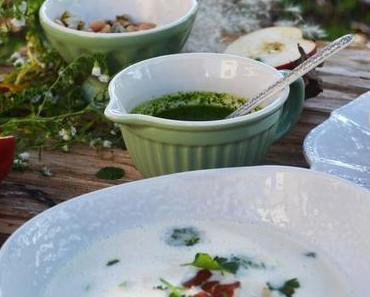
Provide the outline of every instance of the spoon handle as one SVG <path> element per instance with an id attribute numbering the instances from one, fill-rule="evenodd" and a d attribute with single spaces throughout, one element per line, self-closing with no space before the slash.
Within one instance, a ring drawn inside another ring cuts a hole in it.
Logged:
<path id="1" fill-rule="evenodd" d="M 321 64 L 327 59 L 339 51 L 343 49 L 352 43 L 354 36 L 349 34 L 342 37 L 332 42 L 322 49 L 316 54 L 311 57 L 298 66 L 284 77 L 263 91 L 255 97 L 250 100 L 227 117 L 228 118 L 232 118 L 245 115 L 249 113 L 264 101 L 282 90 L 291 84 L 299 78 L 303 76 L 309 72 L 313 69 Z"/>

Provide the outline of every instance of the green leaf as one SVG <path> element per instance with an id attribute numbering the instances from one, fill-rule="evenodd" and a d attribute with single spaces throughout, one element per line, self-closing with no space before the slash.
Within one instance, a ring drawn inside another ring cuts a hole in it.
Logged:
<path id="1" fill-rule="evenodd" d="M 195 228 L 191 227 L 187 227 L 185 228 L 177 228 L 173 229 L 166 241 L 167 244 L 173 246 L 193 246 L 200 242 L 200 232 Z"/>
<path id="2" fill-rule="evenodd" d="M 242 266 L 245 269 L 266 269 L 266 264 L 262 262 L 257 262 L 249 258 L 243 256 L 239 257 L 233 256 L 229 258 L 221 257 L 216 256 L 212 258 L 209 254 L 203 253 L 197 253 L 194 260 L 191 264 L 184 264 L 186 265 L 190 265 L 198 268 L 211 270 L 216 271 L 227 272 L 232 274 L 236 274 Z"/>
<path id="3" fill-rule="evenodd" d="M 169 293 L 169 297 L 186 297 L 186 295 L 184 293 L 184 288 L 180 287 L 177 287 L 173 285 L 167 281 L 163 279 L 160 279 L 160 280 L 163 285 L 164 286 L 159 286 L 156 288 L 163 290 L 167 290 L 171 293 Z"/>
<path id="4" fill-rule="evenodd" d="M 292 297 L 295 293 L 296 289 L 300 288 L 300 284 L 297 278 L 295 278 L 287 281 L 280 287 L 275 287 L 273 286 L 269 283 L 267 283 L 269 290 L 273 291 L 277 291 L 286 296 L 287 297 Z"/>
<path id="5" fill-rule="evenodd" d="M 212 271 L 216 271 L 227 272 L 232 274 L 236 274 L 238 271 L 241 265 L 241 259 L 237 257 L 226 258 L 224 257 L 219 257 L 217 256 L 212 258 L 209 254 L 205 253 L 198 253 L 195 257 L 194 261 L 191 263 L 186 265 L 190 265 L 198 268 L 205 269 Z"/>
<path id="6" fill-rule="evenodd" d="M 97 177 L 101 179 L 110 180 L 116 180 L 120 179 L 125 176 L 125 172 L 123 169 L 115 167 L 107 167 L 100 169 L 96 174 Z"/>
<path id="7" fill-rule="evenodd" d="M 231 259 L 230 260 L 226 258 L 215 257 L 214 259 L 219 263 L 222 268 L 222 270 L 233 274 L 236 274 L 240 267 L 240 259 L 235 257 L 234 257 Z"/>
<path id="8" fill-rule="evenodd" d="M 218 271 L 222 271 L 223 270 L 222 267 L 216 258 L 212 258 L 209 254 L 205 253 L 200 253 L 196 254 L 194 261 L 188 265 L 190 265 L 199 268 Z"/>

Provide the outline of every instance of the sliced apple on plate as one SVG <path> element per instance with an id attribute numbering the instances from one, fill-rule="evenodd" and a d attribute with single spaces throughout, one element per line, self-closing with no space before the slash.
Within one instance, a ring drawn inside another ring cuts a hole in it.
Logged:
<path id="1" fill-rule="evenodd" d="M 298 45 L 302 48 L 307 56 L 311 56 L 317 52 L 317 44 L 313 41 L 304 39 L 302 30 L 295 27 L 286 27 L 281 26 L 277 27 L 271 27 L 259 30 L 243 36 L 232 43 L 228 46 L 225 52 L 226 53 L 255 59 L 279 69 L 294 69 L 302 56 L 298 49 Z"/>

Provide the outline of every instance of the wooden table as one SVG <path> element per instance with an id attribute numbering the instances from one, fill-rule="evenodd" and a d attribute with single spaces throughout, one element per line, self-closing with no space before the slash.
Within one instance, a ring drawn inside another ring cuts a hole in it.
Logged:
<path id="1" fill-rule="evenodd" d="M 76 196 L 113 185 L 138 180 L 143 178 L 135 168 L 127 152 L 117 149 L 98 152 L 84 145 L 79 145 L 72 148 L 71 154 L 53 151 L 43 152 L 41 161 L 37 152 L 32 152 L 32 164 L 31 169 L 24 172 L 13 172 L 0 186 L 0 245 L 13 232 L 25 222 L 54 204 L 64 201 Z M 300 121 L 293 132 L 284 139 L 272 147 L 264 164 L 274 164 L 305 167 L 309 167 L 304 159 L 302 151 L 303 140 L 310 130 L 328 118 L 331 111 L 346 104 L 370 89 L 370 50 L 358 49 L 347 49 L 328 61 L 319 71 L 324 83 L 325 90 L 323 94 L 306 102 L 305 109 Z M 95 177 L 96 171 L 107 166 L 121 166 L 126 172 L 125 177 L 118 181 L 103 181 Z M 44 165 L 48 166 L 54 173 L 54 177 L 43 177 L 38 170 Z"/>

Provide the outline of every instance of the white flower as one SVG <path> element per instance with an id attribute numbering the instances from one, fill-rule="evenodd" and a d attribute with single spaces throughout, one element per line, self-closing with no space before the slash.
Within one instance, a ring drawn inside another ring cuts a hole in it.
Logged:
<path id="1" fill-rule="evenodd" d="M 92 75 L 96 77 L 100 77 L 102 74 L 101 69 L 98 65 L 94 65 L 93 69 L 92 70 Z"/>
<path id="2" fill-rule="evenodd" d="M 51 91 L 48 91 L 44 93 L 44 95 L 47 99 L 52 100 L 53 99 L 53 95 Z"/>
<path id="3" fill-rule="evenodd" d="M 64 152 L 69 152 L 69 148 L 68 144 L 66 144 L 62 146 L 63 153 Z"/>
<path id="4" fill-rule="evenodd" d="M 26 21 L 25 18 L 18 19 L 14 18 L 12 19 L 10 20 L 12 21 L 10 21 L 13 26 L 17 28 L 21 28 L 25 26 L 26 25 Z"/>
<path id="5" fill-rule="evenodd" d="M 110 132 L 110 134 L 114 136 L 118 134 L 117 133 L 113 128 Z"/>
<path id="6" fill-rule="evenodd" d="M 71 140 L 71 136 L 68 134 L 64 134 L 66 135 L 63 135 L 62 139 L 65 141 L 70 141 Z"/>
<path id="7" fill-rule="evenodd" d="M 30 153 L 26 152 L 22 152 L 24 153 L 19 154 L 19 158 L 23 161 L 29 161 L 30 159 Z"/>
<path id="8" fill-rule="evenodd" d="M 58 134 L 59 134 L 60 137 L 63 137 L 67 132 L 64 128 L 60 130 Z"/>
<path id="9" fill-rule="evenodd" d="M 27 3 L 26 1 L 22 1 L 20 5 L 18 7 L 20 11 L 20 12 L 25 13 L 27 10 Z"/>
<path id="10" fill-rule="evenodd" d="M 108 83 L 110 79 L 110 77 L 108 75 L 104 74 L 102 75 L 101 75 L 98 77 L 99 81 L 103 82 L 104 83 Z"/>
<path id="11" fill-rule="evenodd" d="M 77 129 L 73 126 L 72 125 L 70 131 L 71 129 L 71 134 L 73 138 L 76 134 L 77 132 Z"/>
<path id="12" fill-rule="evenodd" d="M 71 136 L 69 132 L 65 129 L 64 128 L 60 130 L 59 133 L 58 133 L 61 138 L 65 141 L 69 141 L 71 140 Z"/>
<path id="13" fill-rule="evenodd" d="M 103 147 L 106 148 L 111 148 L 112 146 L 112 142 L 108 140 L 104 140 L 103 143 Z"/>
<path id="14" fill-rule="evenodd" d="M 37 95 L 31 99 L 31 101 L 34 105 L 35 104 L 39 103 L 42 97 L 41 95 Z"/>
<path id="15" fill-rule="evenodd" d="M 326 37 L 326 33 L 320 26 L 311 24 L 305 24 L 302 29 L 304 33 L 304 36 L 309 39 L 320 39 Z"/>
<path id="16" fill-rule="evenodd" d="M 15 67 L 24 65 L 26 63 L 26 59 L 22 57 L 18 59 L 13 62 L 13 66 L 15 66 Z"/>
<path id="17" fill-rule="evenodd" d="M 13 62 L 23 57 L 21 55 L 19 52 L 15 52 L 10 56 L 9 60 L 12 62 Z"/>
<path id="18" fill-rule="evenodd" d="M 300 6 L 296 5 L 290 5 L 286 7 L 285 6 L 285 11 L 293 14 L 301 14 L 302 12 L 302 8 Z"/>

